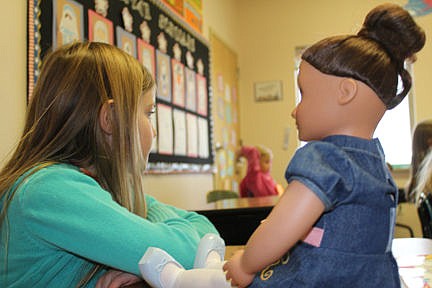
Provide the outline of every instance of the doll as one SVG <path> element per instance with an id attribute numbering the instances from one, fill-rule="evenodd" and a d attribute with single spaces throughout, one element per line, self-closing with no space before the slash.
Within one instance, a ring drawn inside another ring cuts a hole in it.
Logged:
<path id="1" fill-rule="evenodd" d="M 375 130 L 385 111 L 398 105 L 411 89 L 411 77 L 404 67 L 404 60 L 412 59 L 425 44 L 425 34 L 406 10 L 395 4 L 383 4 L 370 11 L 366 17 L 363 26 L 357 34 L 329 37 L 318 42 L 306 49 L 302 56 L 298 78 L 301 100 L 292 113 L 297 125 L 299 139 L 308 143 L 296 151 L 286 170 L 285 177 L 289 184 L 283 195 L 266 220 L 258 227 L 249 240 L 244 250 L 238 251 L 224 266 L 227 276 L 237 287 L 400 287 L 400 283 L 397 264 L 391 252 L 398 190 L 387 167 L 383 151 L 378 139 L 372 139 Z M 402 91 L 397 90 L 399 76 L 403 85 Z"/>

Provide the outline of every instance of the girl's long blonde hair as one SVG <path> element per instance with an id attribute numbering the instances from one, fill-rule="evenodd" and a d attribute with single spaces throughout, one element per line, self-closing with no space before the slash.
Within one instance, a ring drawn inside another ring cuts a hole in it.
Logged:
<path id="1" fill-rule="evenodd" d="M 413 202 L 416 198 L 416 194 L 415 189 L 418 185 L 419 174 L 420 166 L 422 165 L 423 161 L 430 150 L 431 145 L 432 141 L 432 119 L 428 119 L 421 122 L 417 124 L 414 130 L 412 137 L 412 156 L 410 174 L 410 179 L 406 191 L 406 196 L 407 200 Z"/>
<path id="2" fill-rule="evenodd" d="M 100 185 L 110 193 L 115 201 L 137 215 L 146 217 L 146 208 L 142 180 L 142 175 L 147 160 L 146 155 L 142 155 L 139 138 L 138 121 L 138 103 L 143 94 L 151 89 L 155 84 L 151 74 L 134 58 L 116 47 L 101 43 L 74 43 L 55 50 L 46 57 L 29 105 L 23 133 L 17 147 L 9 160 L 0 172 L 0 198 L 4 198 L 0 214 L 0 228 L 7 227 L 7 210 L 17 189 L 11 188 L 23 174 L 31 170 L 31 174 L 44 167 L 57 163 L 67 163 L 82 167 L 93 167 Z M 104 135 L 99 124 L 99 113 L 102 105 L 108 101 L 112 101 L 113 109 L 111 109 L 112 138 L 110 144 Z"/>
<path id="3" fill-rule="evenodd" d="M 415 188 L 414 189 L 415 200 L 416 204 L 418 204 L 422 193 L 425 195 L 432 193 L 432 149 L 424 158 L 420 165 L 419 164 L 419 168 L 417 176 L 417 184 Z"/>

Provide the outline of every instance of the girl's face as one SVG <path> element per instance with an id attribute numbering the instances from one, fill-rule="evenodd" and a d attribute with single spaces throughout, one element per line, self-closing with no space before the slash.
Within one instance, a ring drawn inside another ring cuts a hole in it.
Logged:
<path id="1" fill-rule="evenodd" d="M 301 95 L 301 100 L 291 114 L 296 121 L 298 131 L 299 139 L 303 141 L 320 140 L 327 136 L 332 134 L 333 129 L 338 126 L 336 106 L 337 100 L 336 94 L 338 82 L 337 77 L 325 74 L 321 72 L 305 61 L 301 61 L 298 79 L 298 85 Z"/>
<path id="2" fill-rule="evenodd" d="M 146 162 L 152 146 L 153 138 L 157 135 L 150 118 L 152 114 L 155 113 L 155 88 L 153 87 L 148 91 L 143 94 L 139 102 L 138 113 L 139 113 L 138 122 L 138 127 L 139 131 L 141 148 L 143 157 L 145 158 Z"/>
<path id="3" fill-rule="evenodd" d="M 260 159 L 260 167 L 262 172 L 265 173 L 270 172 L 271 166 L 271 160 L 269 156 L 261 156 Z"/>

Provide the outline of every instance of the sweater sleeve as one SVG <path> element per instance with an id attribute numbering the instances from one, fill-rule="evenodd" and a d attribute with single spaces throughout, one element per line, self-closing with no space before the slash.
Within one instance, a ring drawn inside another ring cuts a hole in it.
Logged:
<path id="1" fill-rule="evenodd" d="M 31 177 L 22 187 L 18 200 L 29 233 L 55 247 L 108 266 L 139 275 L 138 262 L 149 246 L 163 248 L 187 269 L 192 267 L 197 246 L 200 239 L 205 233 L 217 233 L 212 224 L 204 217 L 193 212 L 189 212 L 163 204 L 151 197 L 147 196 L 149 216 L 145 219 L 132 213 L 111 199 L 111 195 L 100 187 L 94 180 L 73 169 L 62 169 L 70 171 L 47 173 L 41 171 Z"/>

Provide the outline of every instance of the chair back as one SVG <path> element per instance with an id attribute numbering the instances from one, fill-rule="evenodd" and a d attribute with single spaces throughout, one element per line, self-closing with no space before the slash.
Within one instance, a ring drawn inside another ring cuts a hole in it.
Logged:
<path id="1" fill-rule="evenodd" d="M 206 196 L 207 202 L 208 203 L 214 202 L 218 200 L 225 199 L 235 198 L 239 198 L 239 194 L 236 192 L 228 190 L 211 190 L 213 191 L 209 191 Z"/>
<path id="2" fill-rule="evenodd" d="M 423 192 L 420 197 L 418 207 L 417 209 L 422 229 L 424 239 L 425 238 L 432 238 L 432 194 L 428 193 L 430 194 L 425 195 Z"/>

